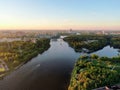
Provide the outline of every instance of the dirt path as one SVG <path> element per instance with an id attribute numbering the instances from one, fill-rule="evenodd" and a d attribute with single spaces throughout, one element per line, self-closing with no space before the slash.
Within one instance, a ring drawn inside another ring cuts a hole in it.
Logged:
<path id="1" fill-rule="evenodd" d="M 9 69 L 7 65 L 4 61 L 0 59 L 0 68 L 4 68 L 6 72 L 7 71 L 9 70 Z"/>

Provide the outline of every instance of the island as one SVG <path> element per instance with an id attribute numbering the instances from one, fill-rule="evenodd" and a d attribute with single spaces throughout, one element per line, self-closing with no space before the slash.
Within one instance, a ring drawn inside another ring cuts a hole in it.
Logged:
<path id="1" fill-rule="evenodd" d="M 73 48 L 75 48 L 73 49 L 77 52 L 84 52 L 82 51 L 89 53 L 97 51 L 104 48 L 105 46 L 110 45 L 111 47 L 118 48 L 120 49 L 120 36 L 116 35 L 71 35 L 69 36 L 65 38 L 64 37 L 64 41 L 68 42 L 69 45 Z"/>
<path id="2" fill-rule="evenodd" d="M 119 76 L 120 78 L 120 56 L 111 58 L 105 57 L 100 57 L 94 54 L 90 56 L 81 56 L 77 61 L 75 64 L 74 68 L 72 72 L 70 83 L 68 90 L 90 90 L 100 87 L 106 86 L 110 86 L 120 83 Z"/>

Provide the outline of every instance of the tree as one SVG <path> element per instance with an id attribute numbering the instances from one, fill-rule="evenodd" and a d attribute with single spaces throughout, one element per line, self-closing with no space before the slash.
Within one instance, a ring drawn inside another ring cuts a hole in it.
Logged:
<path id="1" fill-rule="evenodd" d="M 98 55 L 94 54 L 92 54 L 91 57 L 91 59 L 98 59 L 100 57 Z"/>

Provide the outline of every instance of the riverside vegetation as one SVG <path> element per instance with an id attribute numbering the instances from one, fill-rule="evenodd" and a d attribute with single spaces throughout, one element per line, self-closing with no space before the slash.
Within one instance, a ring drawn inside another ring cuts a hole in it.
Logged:
<path id="1" fill-rule="evenodd" d="M 81 52 L 83 48 L 90 50 L 88 52 L 90 53 L 101 49 L 108 45 L 109 45 L 115 48 L 120 48 L 120 36 L 116 36 L 104 35 L 72 35 L 63 39 L 65 40 L 65 41 L 69 43 L 69 45 L 75 49 L 75 51 L 80 51 Z"/>
<path id="2" fill-rule="evenodd" d="M 23 41 L 19 41 L 7 42 L 1 42 L 0 45 L 0 59 L 3 63 L 4 62 L 3 68 L 2 66 L 0 70 L 0 75 L 5 74 L 5 72 L 7 72 L 4 68 L 5 66 L 10 69 L 7 71 L 10 71 L 14 69 L 16 67 L 23 63 L 27 62 L 27 61 L 32 59 L 34 57 L 40 53 L 44 52 L 46 50 L 50 47 L 50 39 L 43 38 L 41 39 L 36 39 L 36 42 L 34 43 L 30 41 L 25 41 L 27 42 Z M 3 65 L 1 64 L 0 64 L 1 66 Z"/>
<path id="3" fill-rule="evenodd" d="M 75 64 L 74 68 L 72 72 L 70 83 L 68 90 L 89 90 L 97 88 L 102 86 L 109 85 L 113 85 L 119 83 L 120 83 L 119 76 L 120 78 L 120 56 L 111 58 L 105 57 L 100 57 L 94 54 L 90 56 L 86 56 L 86 55 L 80 57 Z M 120 50 L 120 36 L 101 35 L 100 35 L 71 35 L 73 36 L 66 37 L 64 40 L 68 42 L 70 46 L 74 48 L 76 52 L 77 51 L 82 51 L 82 48 L 85 48 L 89 50 L 89 52 L 93 52 L 101 49 L 108 45 L 109 45 L 115 48 L 119 48 Z"/>
<path id="4" fill-rule="evenodd" d="M 75 64 L 72 74 L 70 84 L 68 90 L 90 90 L 103 86 L 109 85 L 113 85 L 119 83 L 120 83 L 119 76 L 120 78 L 120 57 L 118 57 L 120 56 L 111 58 L 105 57 L 99 57 L 96 55 L 91 55 L 90 57 L 86 56 L 81 56 L 77 61 Z"/>

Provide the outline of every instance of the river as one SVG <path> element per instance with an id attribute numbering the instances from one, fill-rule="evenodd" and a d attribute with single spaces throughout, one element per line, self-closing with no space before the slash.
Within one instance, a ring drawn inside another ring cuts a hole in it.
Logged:
<path id="1" fill-rule="evenodd" d="M 27 63 L 22 66 L 18 69 L 14 71 L 3 79 L 4 80 L 0 80 L 0 90 L 67 90 L 68 85 L 69 83 L 71 72 L 73 68 L 75 62 L 79 56 L 85 54 L 83 53 L 77 53 L 65 42 L 61 39 L 56 39 L 58 40 L 51 40 L 51 47 L 46 51 L 42 54 L 40 54 L 36 57 L 31 60 Z M 93 52 L 100 55 L 101 56 L 102 56 L 106 55 L 111 57 L 111 56 L 115 56 L 118 54 L 117 49 L 112 48 L 108 46 L 104 48 L 103 49 L 96 52 Z M 111 50 L 109 52 L 105 51 L 107 50 Z M 105 52 L 107 53 L 102 53 Z M 109 54 L 110 52 L 110 55 Z M 114 54 L 111 54 L 112 53 Z"/>

